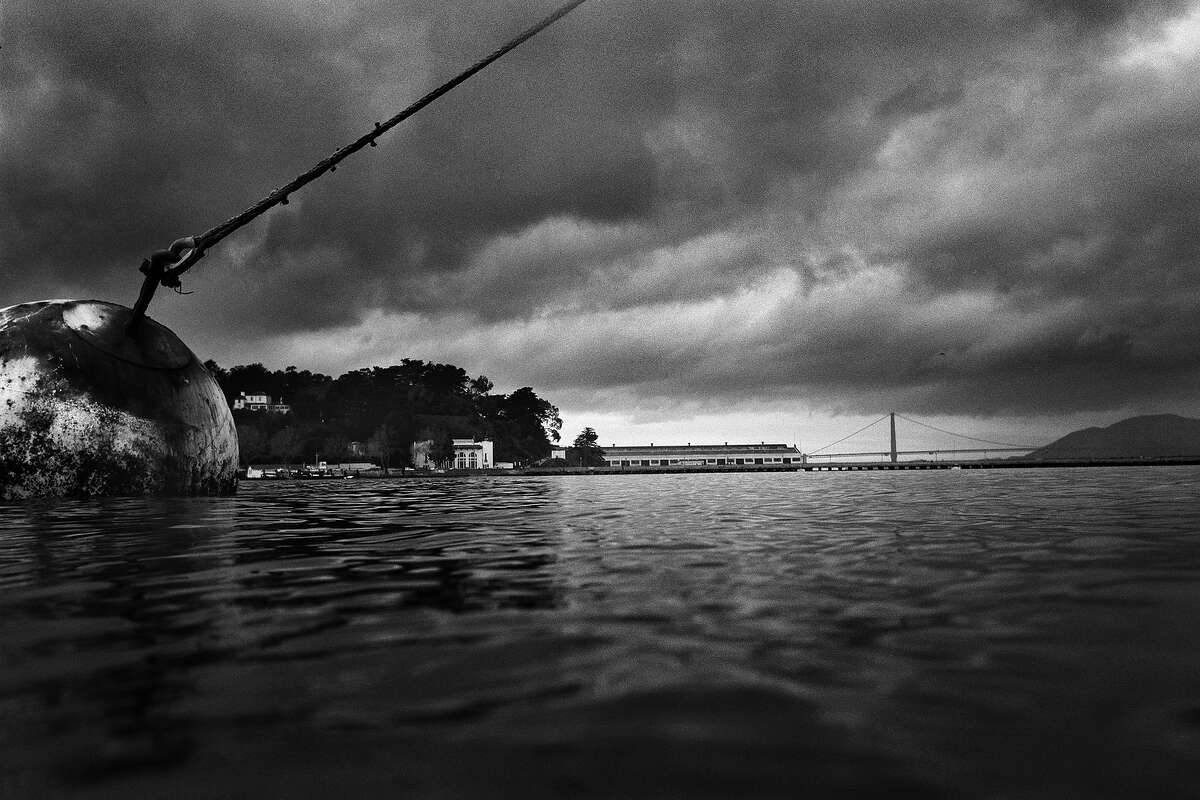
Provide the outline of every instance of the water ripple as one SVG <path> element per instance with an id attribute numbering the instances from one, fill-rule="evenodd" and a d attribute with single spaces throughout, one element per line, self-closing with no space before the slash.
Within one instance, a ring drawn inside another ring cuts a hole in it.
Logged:
<path id="1" fill-rule="evenodd" d="M 1190 796 L 1200 764 L 1199 649 L 1187 623 L 1200 612 L 1200 553 L 1193 534 L 1200 519 L 1200 470 L 1192 469 L 648 476 L 251 483 L 235 498 L 109 500 L 0 508 L 0 796 L 85 791 L 101 796 L 161 795 L 188 785 L 197 796 L 408 793 L 420 795 L 794 796 L 805 787 L 821 796 Z"/>

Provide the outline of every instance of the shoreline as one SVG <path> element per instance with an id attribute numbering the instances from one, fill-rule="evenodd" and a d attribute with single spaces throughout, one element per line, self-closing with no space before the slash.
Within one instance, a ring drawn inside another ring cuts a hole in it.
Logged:
<path id="1" fill-rule="evenodd" d="M 282 477 L 240 478 L 238 482 L 320 481 L 362 479 L 379 479 L 392 480 L 458 478 L 479 476 L 498 477 L 539 477 L 565 475 L 634 475 L 720 473 L 841 472 L 1011 469 L 1037 469 L 1056 468 L 1185 466 L 1200 465 L 1200 456 L 1163 458 L 1111 458 L 1089 459 L 937 461 L 879 462 L 842 462 L 777 465 L 729 465 L 586 467 L 533 467 L 520 469 L 446 470 L 441 472 L 389 470 L 386 475 L 380 470 L 362 470 L 350 474 L 309 477 Z"/>

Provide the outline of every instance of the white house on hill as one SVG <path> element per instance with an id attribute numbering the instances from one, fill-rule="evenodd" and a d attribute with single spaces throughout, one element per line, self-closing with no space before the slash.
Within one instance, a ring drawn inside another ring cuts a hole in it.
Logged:
<path id="1" fill-rule="evenodd" d="M 275 403 L 272 397 L 264 393 L 258 392 L 248 393 L 239 391 L 239 396 L 231 403 L 234 410 L 247 409 L 253 411 L 268 411 L 276 413 L 290 413 L 290 405 L 281 402 Z"/>

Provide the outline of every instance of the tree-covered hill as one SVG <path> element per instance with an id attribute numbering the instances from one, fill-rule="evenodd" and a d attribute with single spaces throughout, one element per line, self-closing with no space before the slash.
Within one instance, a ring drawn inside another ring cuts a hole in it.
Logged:
<path id="1" fill-rule="evenodd" d="M 358 443 L 372 459 L 388 467 L 409 464 L 411 443 L 423 440 L 443 441 L 448 437 L 490 438 L 496 442 L 496 460 L 529 463 L 549 455 L 552 441 L 558 442 L 561 423 L 557 409 L 527 386 L 508 394 L 492 394 L 493 385 L 484 375 L 472 379 L 461 367 L 406 358 L 398 365 L 353 370 L 336 378 L 291 366 L 272 372 L 261 364 L 239 365 L 225 370 L 211 360 L 204 364 L 217 380 L 231 406 L 240 393 L 262 393 L 290 406 L 289 414 L 234 409 L 243 463 L 295 463 L 321 456 L 322 460 L 358 460 L 351 443 Z"/>

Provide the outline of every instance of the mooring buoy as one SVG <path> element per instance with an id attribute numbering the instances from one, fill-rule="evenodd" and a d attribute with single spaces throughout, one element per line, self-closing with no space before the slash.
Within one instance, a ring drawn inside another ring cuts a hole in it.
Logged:
<path id="1" fill-rule="evenodd" d="M 220 387 L 198 359 L 171 330 L 145 317 L 130 332 L 131 309 L 98 300 L 49 300 L 0 308 L 0 500 L 16 500 L 41 497 L 165 494 L 175 495 L 228 494 L 236 490 L 238 443 L 232 415 Z"/>
<path id="2" fill-rule="evenodd" d="M 163 494 L 228 494 L 237 490 L 238 442 L 232 414 L 217 383 L 189 349 L 172 332 L 144 315 L 159 285 L 181 292 L 181 276 L 199 261 L 209 248 L 276 205 L 288 205 L 288 197 L 365 146 L 376 147 L 376 139 L 586 2 L 570 0 L 545 18 L 372 129 L 237 215 L 199 235 L 182 237 L 142 262 L 143 283 L 133 309 L 102 301 L 49 300 L 0 308 L 0 501 L 45 497 Z"/>

